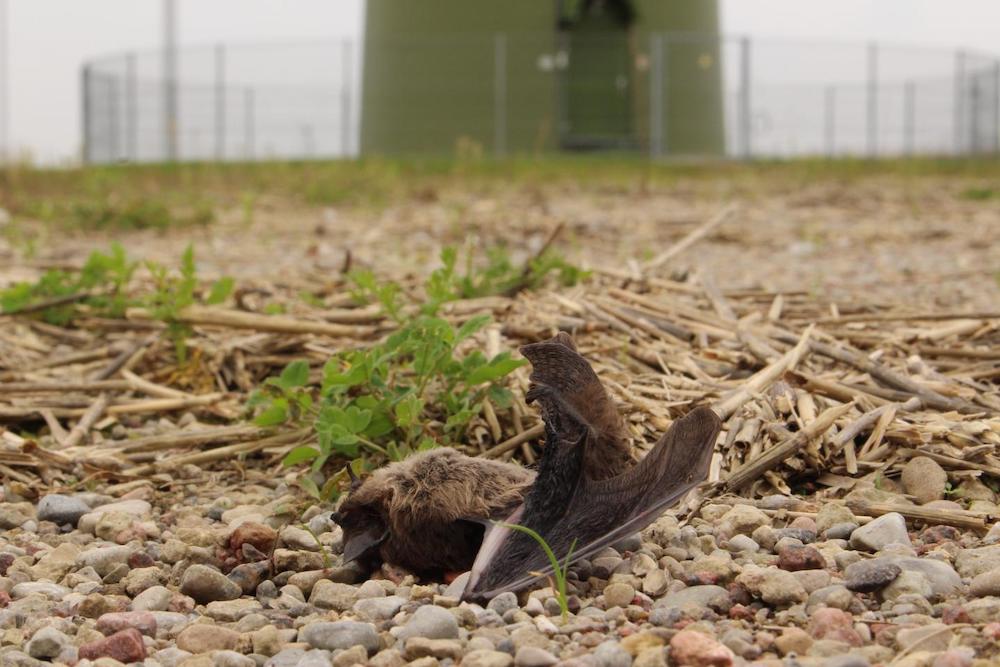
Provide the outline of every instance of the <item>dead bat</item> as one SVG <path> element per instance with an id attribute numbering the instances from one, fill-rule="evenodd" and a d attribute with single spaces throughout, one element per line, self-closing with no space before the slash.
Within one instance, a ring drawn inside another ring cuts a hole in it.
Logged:
<path id="1" fill-rule="evenodd" d="M 577 352 L 569 335 L 561 334 L 552 340 L 525 346 L 520 350 L 533 366 L 527 400 L 539 404 L 545 425 L 546 441 L 536 477 L 523 502 L 504 522 L 529 527 L 542 536 L 561 563 L 572 550 L 572 560 L 588 557 L 608 545 L 649 525 L 665 510 L 705 478 L 721 423 L 715 412 L 702 406 L 679 418 L 641 462 L 631 465 L 618 413 L 590 365 Z M 492 525 L 487 531 L 463 594 L 464 599 L 483 601 L 506 591 L 520 590 L 553 571 L 546 556 L 531 536 L 500 525 Z"/>
<path id="2" fill-rule="evenodd" d="M 450 448 L 439 448 L 415 455 L 377 470 L 362 482 L 352 475 L 351 491 L 331 518 L 342 527 L 344 534 L 343 561 L 378 559 L 420 573 L 461 572 L 469 569 L 482 541 L 483 528 L 474 521 L 505 518 L 522 501 L 524 492 L 534 479 L 534 472 L 513 464 L 466 456 Z"/>
<path id="3" fill-rule="evenodd" d="M 464 597 L 483 600 L 504 591 L 523 588 L 549 569 L 541 550 L 528 536 L 498 527 L 482 528 L 498 520 L 525 525 L 541 533 L 561 559 L 576 538 L 575 557 L 582 558 L 652 522 L 661 512 L 705 477 L 720 420 L 707 408 L 696 409 L 675 424 L 641 463 L 634 463 L 619 413 L 589 364 L 577 353 L 571 337 L 560 333 L 555 339 L 521 348 L 533 365 L 532 385 L 526 398 L 539 404 L 546 426 L 546 444 L 537 474 L 515 465 L 466 456 L 447 448 L 432 450 L 378 470 L 363 482 L 352 478 L 352 488 L 333 518 L 344 530 L 344 561 L 376 558 L 417 572 L 473 570 Z"/>

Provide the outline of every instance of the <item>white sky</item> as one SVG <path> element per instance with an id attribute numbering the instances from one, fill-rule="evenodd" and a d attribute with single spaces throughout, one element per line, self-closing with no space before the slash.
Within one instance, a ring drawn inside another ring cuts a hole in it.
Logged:
<path id="1" fill-rule="evenodd" d="M 73 159 L 78 153 L 80 140 L 79 66 L 88 58 L 111 52 L 155 48 L 160 44 L 161 1 L 157 0 L 8 0 L 9 136 L 12 152 L 26 151 L 34 160 L 49 163 Z M 723 31 L 758 36 L 862 42 L 869 41 L 968 48 L 1000 53 L 1000 2 L 996 0 L 740 0 L 722 0 Z M 180 44 L 338 38 L 360 35 L 364 0 L 179 0 Z"/>

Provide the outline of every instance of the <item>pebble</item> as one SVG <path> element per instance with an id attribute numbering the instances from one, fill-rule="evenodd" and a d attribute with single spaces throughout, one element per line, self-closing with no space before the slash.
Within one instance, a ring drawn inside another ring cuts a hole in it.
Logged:
<path id="1" fill-rule="evenodd" d="M 242 589 L 219 571 L 205 565 L 196 564 L 188 567 L 183 576 L 180 585 L 180 591 L 202 604 L 219 600 L 232 600 L 240 597 Z"/>
<path id="2" fill-rule="evenodd" d="M 25 652 L 33 658 L 40 659 L 55 658 L 67 647 L 71 644 L 70 638 L 65 634 L 54 627 L 50 626 L 39 628 L 34 634 L 25 646 Z"/>
<path id="3" fill-rule="evenodd" d="M 231 650 L 237 647 L 239 639 L 239 634 L 230 629 L 207 623 L 193 623 L 184 628 L 178 635 L 176 640 L 178 648 L 194 654 L 205 653 L 214 650 Z"/>
<path id="4" fill-rule="evenodd" d="M 620 583 L 614 583 L 606 587 L 603 593 L 607 607 L 625 607 L 629 605 L 635 596 L 635 590 L 631 585 Z"/>
<path id="5" fill-rule="evenodd" d="M 410 637 L 418 636 L 433 639 L 454 639 L 459 637 L 457 619 L 452 613 L 443 608 L 431 605 L 426 605 L 417 609 L 405 624 L 398 632 L 396 636 L 404 641 Z"/>
<path id="6" fill-rule="evenodd" d="M 491 610 L 502 616 L 508 612 L 519 608 L 517 596 L 512 592 L 505 592 L 496 596 L 489 601 L 486 608 Z M 533 600 L 537 600 L 537 598 L 530 598 Z"/>
<path id="7" fill-rule="evenodd" d="M 110 657 L 122 663 L 129 663 L 143 661 L 146 656 L 146 649 L 141 635 L 136 629 L 127 629 L 102 639 L 80 645 L 78 651 L 79 658 L 94 660 L 103 657 Z"/>
<path id="8" fill-rule="evenodd" d="M 654 606 L 659 607 L 678 607 L 682 608 L 689 605 L 711 609 L 717 612 L 724 613 L 728 611 L 732 605 L 732 598 L 726 589 L 716 585 L 697 585 L 668 594 L 656 602 Z"/>
<path id="9" fill-rule="evenodd" d="M 936 501 L 944 498 L 948 477 L 946 472 L 937 462 L 930 458 L 922 456 L 917 456 L 909 460 L 902 469 L 901 480 L 903 488 L 906 493 L 915 497 L 920 504 Z"/>
<path id="10" fill-rule="evenodd" d="M 1000 567 L 999 567 L 980 573 L 973 578 L 970 584 L 970 594 L 977 597 L 994 596 L 1000 596 Z"/>
<path id="11" fill-rule="evenodd" d="M 374 626 L 370 624 L 352 621 L 339 621 L 331 622 L 321 621 L 311 623 L 300 629 L 298 635 L 299 641 L 307 643 L 314 648 L 328 650 L 347 649 L 356 645 L 363 646 L 370 655 L 376 652 L 380 647 L 380 640 Z"/>
<path id="12" fill-rule="evenodd" d="M 728 667 L 733 664 L 735 656 L 731 650 L 707 635 L 697 631 L 684 629 L 670 639 L 671 660 L 680 667 L 688 666 L 693 667 Z"/>
<path id="13" fill-rule="evenodd" d="M 531 646 L 523 646 L 517 650 L 514 659 L 514 664 L 518 667 L 550 667 L 558 662 L 558 658 L 548 651 L 539 647 Z"/>
<path id="14" fill-rule="evenodd" d="M 760 598 L 766 603 L 781 607 L 806 601 L 808 595 L 805 589 L 792 573 L 776 568 L 761 568 L 754 566 L 747 566 L 737 578 L 737 582 L 745 586 L 751 593 Z"/>
<path id="15" fill-rule="evenodd" d="M 55 494 L 48 494 L 39 501 L 36 512 L 38 521 L 50 521 L 61 526 L 68 524 L 76 527 L 81 517 L 91 511 L 91 507 L 78 497 Z"/>
<path id="16" fill-rule="evenodd" d="M 878 551 L 890 544 L 898 543 L 905 544 L 911 544 L 907 531 L 904 517 L 899 513 L 891 512 L 877 518 L 853 531 L 850 538 L 851 548 L 874 552 Z"/>
<path id="17" fill-rule="evenodd" d="M 880 590 L 897 578 L 902 571 L 899 565 L 887 559 L 876 559 L 872 560 L 861 560 L 850 565 L 844 570 L 845 586 L 852 591 L 866 593 Z"/>
<path id="18" fill-rule="evenodd" d="M 508 653 L 494 650 L 484 649 L 470 651 L 464 655 L 461 663 L 462 667 L 511 667 L 514 663 L 514 658 Z M 619 667 L 618 665 L 609 665 L 605 667 Z M 623 665 L 621 667 L 627 667 Z"/>

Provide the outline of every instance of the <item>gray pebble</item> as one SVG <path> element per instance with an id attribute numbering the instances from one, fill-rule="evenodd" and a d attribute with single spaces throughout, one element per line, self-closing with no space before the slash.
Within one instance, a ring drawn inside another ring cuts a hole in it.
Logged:
<path id="1" fill-rule="evenodd" d="M 346 649 L 356 645 L 361 645 L 371 654 L 375 653 L 380 647 L 379 638 L 374 626 L 368 623 L 363 623 L 352 621 L 337 621 L 335 622 L 316 622 L 308 624 L 299 630 L 298 639 L 307 643 L 314 648 L 329 650 Z"/>
<path id="2" fill-rule="evenodd" d="M 39 629 L 25 645 L 25 650 L 31 657 L 40 659 L 53 658 L 59 655 L 63 649 L 71 644 L 70 638 L 54 627 L 46 626 Z"/>
<path id="3" fill-rule="evenodd" d="M 850 565 L 844 570 L 845 585 L 849 590 L 864 593 L 876 591 L 886 586 L 898 577 L 901 571 L 900 567 L 887 559 L 876 559 L 874 560 L 861 560 Z"/>
<path id="4" fill-rule="evenodd" d="M 489 601 L 487 608 L 496 612 L 502 616 L 509 611 L 515 609 L 519 608 L 517 596 L 512 592 L 504 592 Z"/>
<path id="5" fill-rule="evenodd" d="M 413 637 L 423 637 L 431 639 L 453 639 L 458 638 L 458 625 L 456 617 L 446 609 L 432 605 L 426 605 L 417 609 L 406 623 L 398 632 L 397 637 L 403 640 Z"/>
<path id="6" fill-rule="evenodd" d="M 515 665 L 518 667 L 549 667 L 559 661 L 552 653 L 541 648 L 533 646 L 523 646 L 517 650 L 515 657 Z"/>
<path id="7" fill-rule="evenodd" d="M 631 667 L 632 661 L 631 655 L 616 642 L 612 641 L 605 641 L 595 649 L 593 655 L 601 667 Z"/>
<path id="8" fill-rule="evenodd" d="M 181 580 L 180 592 L 193 598 L 198 602 L 203 604 L 213 601 L 238 599 L 242 593 L 241 587 L 229 579 L 219 571 L 205 565 L 196 564 L 188 567 Z"/>
<path id="9" fill-rule="evenodd" d="M 79 521 L 80 517 L 91 509 L 84 501 L 76 497 L 59 494 L 50 494 L 43 497 L 39 502 L 37 508 L 37 518 L 41 521 L 50 521 L 59 525 L 69 524 L 75 527 Z"/>
<path id="10" fill-rule="evenodd" d="M 887 545 L 895 543 L 910 544 L 909 538 L 906 527 L 905 519 L 900 513 L 892 512 L 881 516 L 858 528 L 851 534 L 850 543 L 852 548 L 875 552 L 880 550 Z"/>

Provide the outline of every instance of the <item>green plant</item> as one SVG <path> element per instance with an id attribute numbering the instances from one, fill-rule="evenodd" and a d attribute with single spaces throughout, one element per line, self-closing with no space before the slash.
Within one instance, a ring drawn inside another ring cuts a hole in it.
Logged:
<path id="1" fill-rule="evenodd" d="M 330 458 L 400 460 L 410 453 L 441 445 L 461 443 L 471 422 L 480 415 L 487 401 L 498 410 L 508 409 L 513 397 L 500 381 L 523 363 L 505 352 L 488 359 L 484 353 L 461 345 L 490 322 L 487 316 L 474 317 L 457 327 L 437 315 L 442 304 L 461 296 L 460 282 L 455 273 L 455 252 L 449 248 L 442 253 L 443 266 L 432 273 L 424 285 L 425 302 L 404 304 L 403 289 L 396 283 L 378 281 L 370 272 L 354 274 L 355 294 L 360 300 L 377 302 L 398 327 L 390 336 L 367 348 L 346 351 L 330 359 L 323 368 L 318 388 L 311 386 L 307 361 L 293 361 L 276 377 L 269 378 L 251 397 L 248 407 L 256 412 L 255 422 L 261 426 L 311 425 L 316 441 L 292 449 L 283 460 L 286 466 L 309 463 L 313 472 L 320 471 Z M 338 479 L 330 478 L 319 488 L 305 475 L 299 485 L 316 498 L 329 499 L 337 493 Z"/>
<path id="2" fill-rule="evenodd" d="M 153 278 L 155 290 L 143 298 L 143 303 L 149 308 L 153 318 L 165 322 L 167 335 L 174 343 L 178 359 L 182 364 L 186 359 L 186 339 L 192 332 L 191 326 L 180 319 L 180 314 L 185 308 L 199 302 L 197 291 L 199 284 L 195 262 L 193 246 L 188 245 L 182 256 L 179 271 L 177 276 L 166 267 L 155 262 L 147 261 L 146 266 Z M 231 293 L 233 286 L 233 278 L 224 277 L 212 284 L 207 295 L 199 300 L 207 306 L 222 303 Z"/>
<path id="3" fill-rule="evenodd" d="M 529 527 L 520 525 L 498 522 L 498 526 L 524 533 L 536 541 L 542 549 L 547 557 L 553 570 L 553 577 L 555 581 L 556 598 L 560 606 L 562 618 L 566 620 L 568 616 L 568 600 L 566 590 L 566 575 L 577 541 L 573 540 L 562 564 L 558 560 L 551 548 L 542 536 Z"/>
<path id="4" fill-rule="evenodd" d="M 44 321 L 58 325 L 66 325 L 80 313 L 81 306 L 85 306 L 94 314 L 111 317 L 121 317 L 130 303 L 127 293 L 127 287 L 136 267 L 134 262 L 129 261 L 122 246 L 114 243 L 107 254 L 95 250 L 79 271 L 49 270 L 35 283 L 22 282 L 0 291 L 0 312 L 14 313 L 37 309 L 39 315 Z"/>

